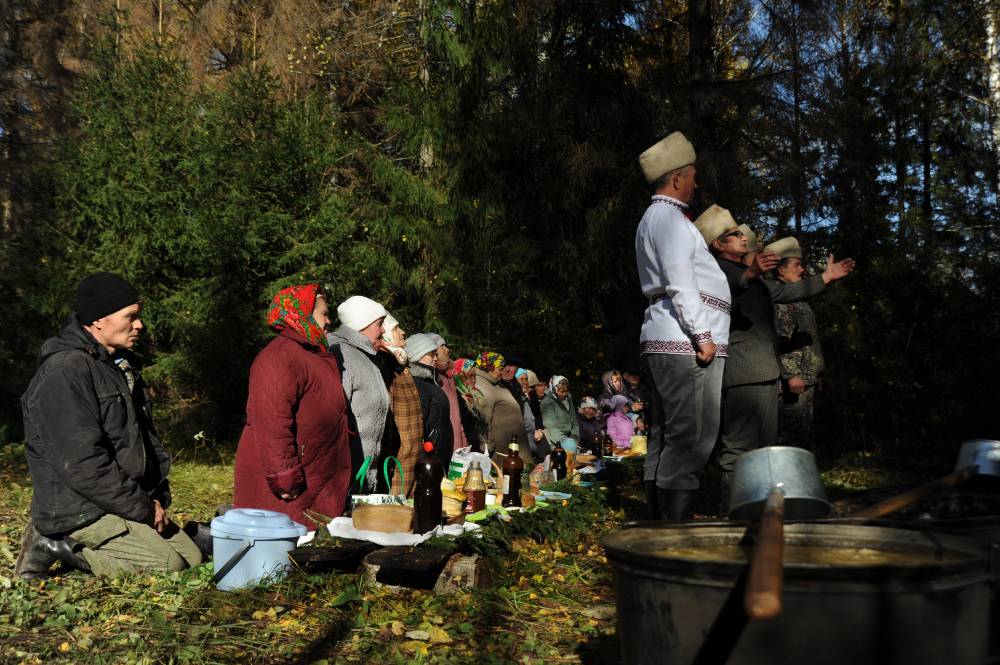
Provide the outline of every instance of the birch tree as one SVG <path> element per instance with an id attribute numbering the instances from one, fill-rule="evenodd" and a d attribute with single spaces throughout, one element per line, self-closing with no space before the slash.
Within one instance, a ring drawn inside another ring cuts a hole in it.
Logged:
<path id="1" fill-rule="evenodd" d="M 986 30 L 986 61 L 991 125 L 992 145 L 996 169 L 994 173 L 994 188 L 1000 196 L 1000 3 L 992 1 L 984 3 L 984 22 Z"/>

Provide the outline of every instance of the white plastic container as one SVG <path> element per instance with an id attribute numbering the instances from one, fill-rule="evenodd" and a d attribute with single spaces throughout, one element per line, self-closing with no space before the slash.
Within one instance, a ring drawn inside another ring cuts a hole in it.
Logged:
<path id="1" fill-rule="evenodd" d="M 224 515 L 212 519 L 213 553 L 217 587 L 221 590 L 228 590 L 249 587 L 266 580 L 276 581 L 283 578 L 292 567 L 287 554 L 296 547 L 297 539 L 307 534 L 307 527 L 293 521 L 283 513 L 262 509 L 241 508 L 228 510 Z"/>

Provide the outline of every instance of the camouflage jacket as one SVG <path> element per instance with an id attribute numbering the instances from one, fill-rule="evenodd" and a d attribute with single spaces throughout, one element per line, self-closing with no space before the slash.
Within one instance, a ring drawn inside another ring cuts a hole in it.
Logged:
<path id="1" fill-rule="evenodd" d="M 824 368 L 824 361 L 814 314 L 809 305 L 803 301 L 793 303 L 775 305 L 775 325 L 778 338 L 778 351 L 780 355 L 782 378 L 787 379 L 798 375 L 809 385 L 815 384 Z"/>

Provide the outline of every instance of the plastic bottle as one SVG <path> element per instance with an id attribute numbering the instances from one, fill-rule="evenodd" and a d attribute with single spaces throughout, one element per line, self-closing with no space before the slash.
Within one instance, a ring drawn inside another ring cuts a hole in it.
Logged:
<path id="1" fill-rule="evenodd" d="M 444 474 L 442 462 L 433 456 L 434 444 L 426 440 L 423 445 L 423 452 L 417 460 L 414 470 L 414 532 L 420 534 L 428 532 L 441 524 L 442 514 L 442 498 L 441 484 Z"/>
<path id="2" fill-rule="evenodd" d="M 563 480 L 567 474 L 567 469 L 566 462 L 567 456 L 559 441 L 556 441 L 550 454 L 551 458 L 551 469 L 555 474 L 555 480 Z"/>
<path id="3" fill-rule="evenodd" d="M 520 493 L 522 484 L 522 476 L 524 469 L 524 464 L 519 455 L 519 446 L 515 437 L 509 444 L 509 451 L 503 463 L 502 468 L 504 479 L 502 506 L 507 507 L 521 507 Z"/>

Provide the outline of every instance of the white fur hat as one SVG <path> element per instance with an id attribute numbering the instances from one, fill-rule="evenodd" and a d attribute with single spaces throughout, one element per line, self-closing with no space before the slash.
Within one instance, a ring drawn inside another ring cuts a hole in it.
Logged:
<path id="1" fill-rule="evenodd" d="M 445 339 L 440 335 L 436 333 L 432 332 L 428 332 L 427 335 L 436 343 L 438 347 L 447 345 Z"/>
<path id="2" fill-rule="evenodd" d="M 740 224 L 737 228 L 742 232 L 747 241 L 747 248 L 749 252 L 755 252 L 759 251 L 759 247 L 758 243 L 759 239 L 756 233 L 746 224 Z"/>
<path id="3" fill-rule="evenodd" d="M 378 319 L 387 316 L 387 312 L 381 304 L 363 296 L 356 295 L 350 297 L 338 306 L 337 312 L 340 322 L 347 327 L 357 331 L 362 330 Z"/>
<path id="4" fill-rule="evenodd" d="M 638 158 L 644 175 L 649 183 L 652 183 L 663 175 L 672 171 L 694 163 L 697 159 L 694 147 L 682 133 L 674 132 L 644 151 Z"/>
<path id="5" fill-rule="evenodd" d="M 793 258 L 802 258 L 803 254 L 799 243 L 795 237 L 787 237 L 778 240 L 768 245 L 764 248 L 764 252 L 768 252 L 778 254 L 782 259 Z"/>
<path id="6" fill-rule="evenodd" d="M 717 205 L 712 205 L 697 218 L 694 223 L 708 245 L 713 241 L 732 229 L 736 229 L 737 225 L 731 214 L 728 210 Z"/>

